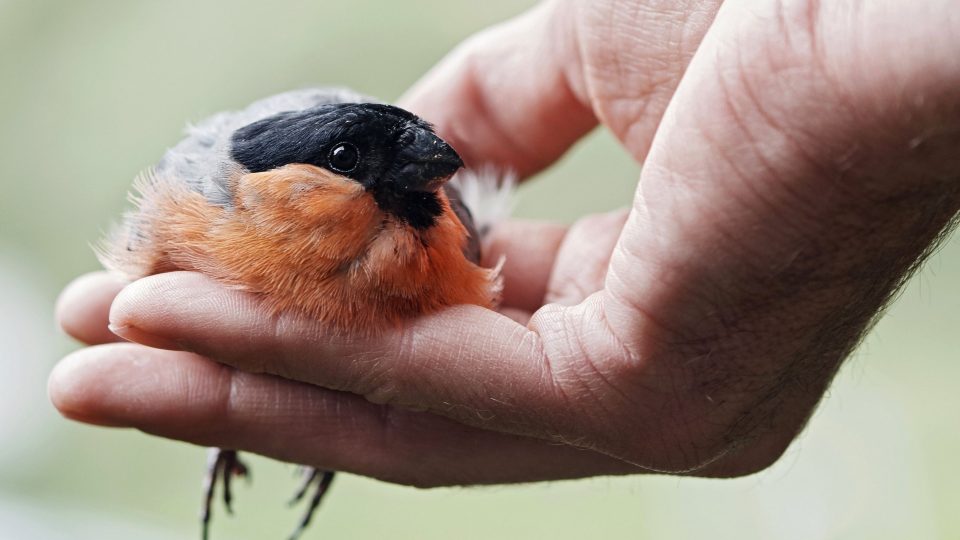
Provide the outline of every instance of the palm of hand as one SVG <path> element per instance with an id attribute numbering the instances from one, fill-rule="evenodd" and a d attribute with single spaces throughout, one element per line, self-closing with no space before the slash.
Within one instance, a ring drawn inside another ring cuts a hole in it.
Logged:
<path id="1" fill-rule="evenodd" d="M 587 218 L 566 231 L 550 224 L 509 222 L 495 235 L 490 256 L 508 255 L 505 316 L 464 306 L 416 321 L 379 342 L 336 340 L 308 320 L 266 318 L 252 301 L 194 274 L 159 275 L 130 285 L 114 300 L 109 319 L 124 336 L 143 345 L 105 345 L 78 352 L 53 374 L 52 396 L 64 413 L 87 421 L 139 427 L 153 433 L 203 444 L 247 449 L 278 458 L 418 485 L 522 481 L 654 470 L 710 475 L 745 474 L 772 464 L 801 428 L 838 367 L 886 301 L 956 212 L 960 195 L 946 180 L 957 177 L 956 128 L 942 117 L 960 103 L 954 21 L 936 15 L 947 8 L 945 0 L 919 8 L 891 0 L 862 6 L 856 17 L 843 16 L 844 5 L 809 2 L 674 2 L 669 10 L 655 9 L 659 2 L 551 2 L 469 41 L 411 91 L 403 104 L 427 118 L 473 163 L 491 162 L 529 175 L 552 162 L 600 120 L 645 167 L 631 213 Z M 107 343 L 107 310 L 120 285 L 96 275 L 75 284 L 62 298 L 61 319 L 70 332 L 88 343 Z M 896 35 L 866 31 L 903 18 L 906 9 L 912 24 Z M 147 381 L 125 387 L 139 397 L 103 391 L 104 381 Z"/>

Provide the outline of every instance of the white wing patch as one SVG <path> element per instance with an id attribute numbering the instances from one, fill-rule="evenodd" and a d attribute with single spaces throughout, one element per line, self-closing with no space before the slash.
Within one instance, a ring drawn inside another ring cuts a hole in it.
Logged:
<path id="1" fill-rule="evenodd" d="M 479 169 L 466 169 L 457 173 L 450 181 L 459 191 L 461 200 L 472 215 L 475 227 L 481 239 L 485 237 L 492 227 L 510 216 L 514 208 L 516 199 L 515 190 L 517 182 L 516 174 L 512 172 L 503 172 L 491 167 L 486 167 Z"/>

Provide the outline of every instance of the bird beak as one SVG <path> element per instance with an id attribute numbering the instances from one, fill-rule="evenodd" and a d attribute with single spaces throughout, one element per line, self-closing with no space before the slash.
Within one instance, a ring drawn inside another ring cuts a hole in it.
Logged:
<path id="1" fill-rule="evenodd" d="M 434 192 L 465 164 L 452 147 L 429 130 L 418 128 L 415 132 L 415 138 L 400 151 L 398 161 L 404 163 L 398 173 L 396 179 L 405 190 L 413 191 Z"/>

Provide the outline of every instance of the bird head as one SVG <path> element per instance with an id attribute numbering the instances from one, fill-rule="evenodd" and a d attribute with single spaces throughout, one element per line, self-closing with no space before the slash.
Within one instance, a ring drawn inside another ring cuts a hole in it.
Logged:
<path id="1" fill-rule="evenodd" d="M 247 170 L 254 173 L 267 171 L 292 164 L 302 164 L 315 166 L 358 183 L 371 194 L 379 207 L 415 228 L 428 228 L 443 211 L 438 192 L 444 182 L 463 166 L 462 160 L 452 147 L 436 135 L 431 125 L 410 112 L 389 105 L 370 103 L 338 103 L 322 105 L 299 111 L 282 112 L 247 125 L 233 132 L 230 143 L 230 157 Z"/>

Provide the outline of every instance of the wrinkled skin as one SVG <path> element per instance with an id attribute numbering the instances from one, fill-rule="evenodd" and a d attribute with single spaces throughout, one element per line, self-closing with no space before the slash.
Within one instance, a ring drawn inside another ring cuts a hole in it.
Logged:
<path id="1" fill-rule="evenodd" d="M 102 273 L 84 276 L 66 288 L 59 305 L 60 322 L 69 333 L 92 346 L 67 356 L 50 377 L 50 396 L 65 416 L 97 424 L 134 427 L 157 435 L 422 486 L 511 482 L 651 471 L 730 477 L 760 471 L 776 460 L 805 424 L 836 371 L 895 291 L 947 228 L 960 203 L 960 17 L 952 0 L 792 0 L 686 1 L 556 0 L 467 40 L 408 93 L 400 103 L 428 119 L 474 165 L 489 162 L 529 175 L 549 165 L 599 122 L 644 166 L 630 211 L 585 217 L 570 227 L 527 221 L 508 222 L 495 232 L 489 260 L 507 255 L 504 315 L 465 305 L 410 322 L 405 328 L 363 343 L 329 337 L 316 323 L 291 316 L 269 318 L 250 297 L 224 288 L 198 274 L 172 272 L 125 285 Z"/>

